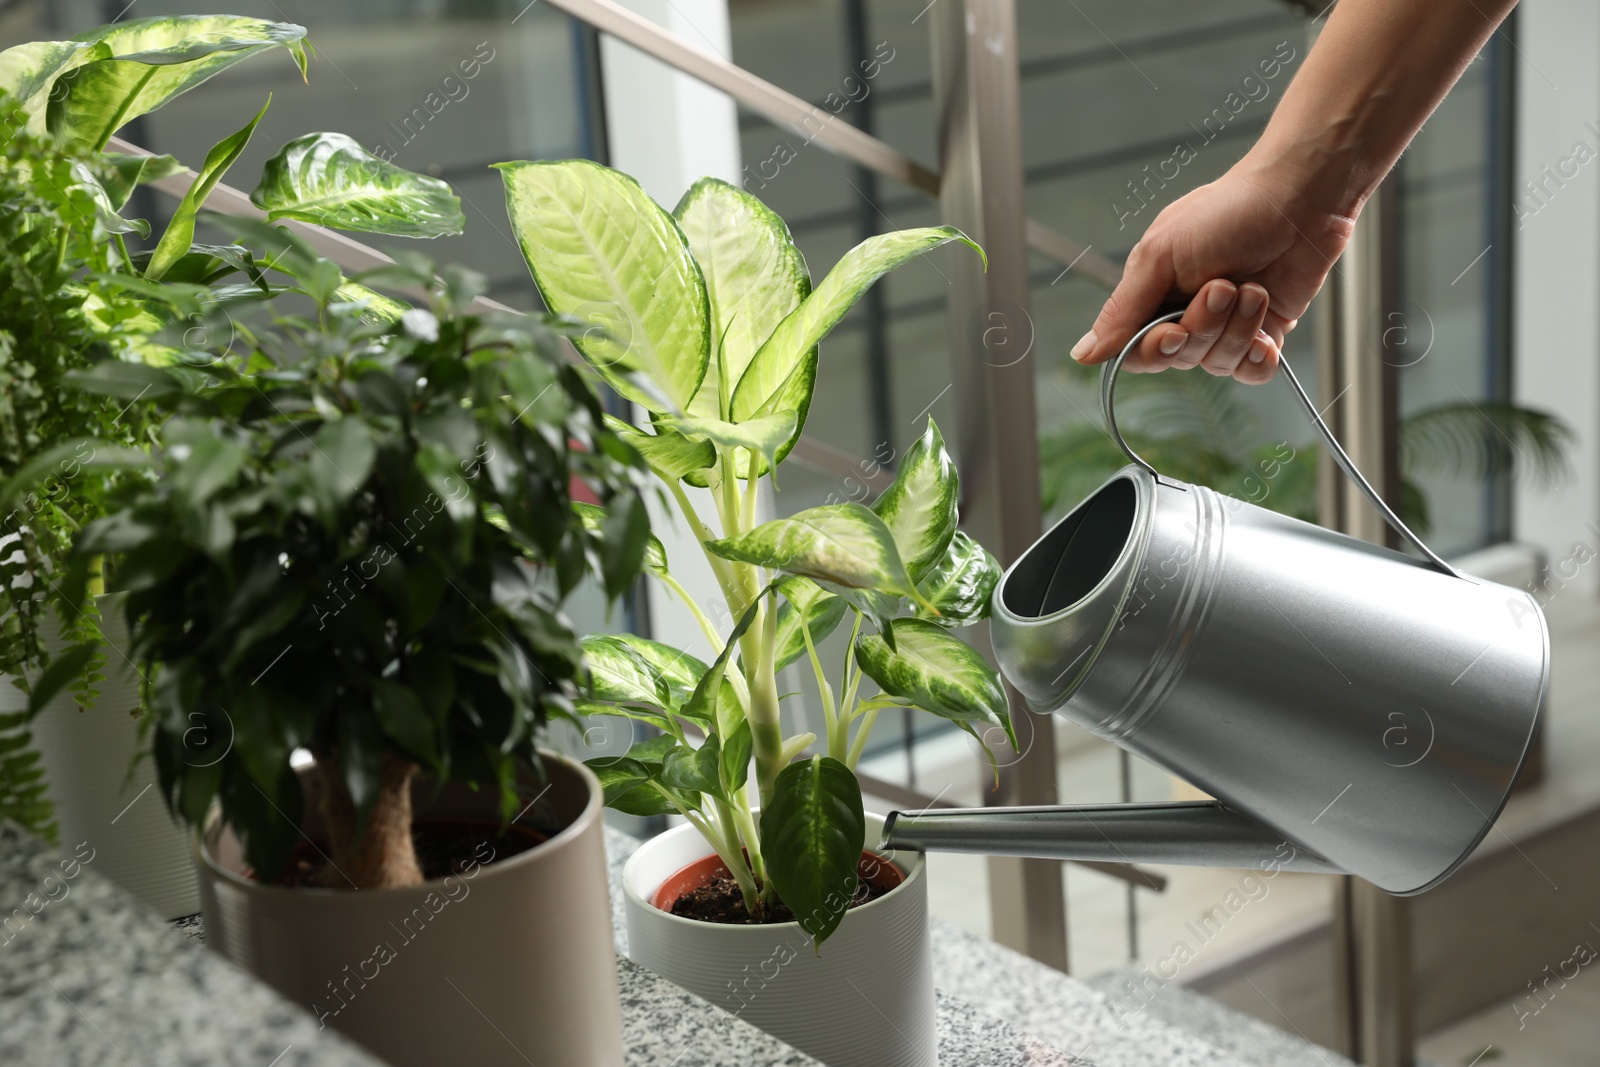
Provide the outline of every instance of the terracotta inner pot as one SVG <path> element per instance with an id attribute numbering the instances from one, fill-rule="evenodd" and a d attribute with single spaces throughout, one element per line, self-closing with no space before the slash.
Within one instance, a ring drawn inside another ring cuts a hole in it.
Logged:
<path id="1" fill-rule="evenodd" d="M 719 877 L 731 877 L 731 873 L 719 855 L 713 853 L 676 871 L 665 880 L 651 898 L 652 905 L 661 911 L 670 912 L 680 897 L 689 892 L 707 885 Z M 858 876 L 869 884 L 885 892 L 900 886 L 905 880 L 905 873 L 890 860 L 871 851 L 863 851 L 857 870 Z"/>

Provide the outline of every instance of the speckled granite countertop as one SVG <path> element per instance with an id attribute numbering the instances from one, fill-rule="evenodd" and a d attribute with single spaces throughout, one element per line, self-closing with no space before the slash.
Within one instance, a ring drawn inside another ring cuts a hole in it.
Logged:
<path id="1" fill-rule="evenodd" d="M 383 1067 L 378 1061 L 331 1030 L 319 1030 L 314 1019 L 132 902 L 86 863 L 64 879 L 62 861 L 72 861 L 8 823 L 0 823 L 0 918 L 19 910 L 30 918 L 0 928 L 0 1064 L 15 1067 L 240 1065 L 251 1067 Z M 1189 1005 L 1182 1029 L 1163 1021 L 1171 1012 L 1122 1019 L 1102 994 L 1073 979 L 936 921 L 935 951 L 940 1057 L 942 1067 L 1120 1067 L 1135 1064 L 1169 1067 L 1256 1067 L 1240 1041 L 1212 1042 L 1190 1032 L 1230 1033 L 1230 1013 Z M 619 956 L 618 966 L 629 1067 L 809 1067 L 814 1061 Z M 614 883 L 635 840 L 607 831 Z M 1322 1064 L 1307 1044 L 1307 1059 L 1275 1058 L 1274 1065 Z"/>

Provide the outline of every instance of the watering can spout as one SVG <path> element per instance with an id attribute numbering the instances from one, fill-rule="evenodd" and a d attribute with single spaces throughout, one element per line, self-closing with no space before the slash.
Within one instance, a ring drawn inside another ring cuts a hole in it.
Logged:
<path id="1" fill-rule="evenodd" d="M 1213 801 L 1044 807 L 949 809 L 891 813 L 885 824 L 880 847 L 889 850 L 957 852 L 1065 860 L 1205 866 L 1316 873 L 1343 873 L 1337 865 L 1223 804 Z"/>

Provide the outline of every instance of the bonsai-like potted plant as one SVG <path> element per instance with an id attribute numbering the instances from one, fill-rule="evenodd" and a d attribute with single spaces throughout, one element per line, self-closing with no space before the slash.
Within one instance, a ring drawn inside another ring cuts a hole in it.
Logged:
<path id="1" fill-rule="evenodd" d="M 560 605 L 583 578 L 596 573 L 614 598 L 636 578 L 648 536 L 638 455 L 607 425 L 588 383 L 558 354 L 555 332 L 538 317 L 477 317 L 462 310 L 486 287 L 480 275 L 415 259 L 386 272 L 387 280 L 432 292 L 431 307 L 407 309 L 394 323 L 341 296 L 338 268 L 289 237 L 272 255 L 315 308 L 249 331 L 204 369 L 142 367 L 146 397 L 166 418 L 149 477 L 126 486 L 116 510 L 77 537 L 68 592 L 80 589 L 89 559 L 114 560 L 144 689 L 161 789 L 174 813 L 195 828 L 208 944 L 397 1065 L 505 1061 L 507 1040 L 531 1063 L 622 1063 L 598 782 L 584 766 L 536 746 L 549 717 L 569 715 L 583 656 Z M 570 505 L 574 476 L 606 503 L 607 520 L 596 530 Z M 98 367 L 81 378 L 84 388 L 124 389 L 128 372 Z M 303 748 L 316 762 L 297 769 L 290 756 Z"/>
<path id="2" fill-rule="evenodd" d="M 848 253 L 815 289 L 783 222 L 756 198 L 721 181 L 702 179 L 668 215 L 628 177 L 588 162 L 501 164 L 511 216 L 533 276 L 552 310 L 587 315 L 598 327 L 575 342 L 592 368 L 649 415 L 637 425 L 612 424 L 645 457 L 699 541 L 736 624 L 724 635 L 653 552 L 646 568 L 684 599 L 716 655 L 710 665 L 665 644 L 629 634 L 585 639 L 591 675 L 583 713 L 624 717 L 655 729 L 622 756 L 592 760 L 612 806 L 636 814 L 676 813 L 688 822 L 642 845 L 623 873 L 631 956 L 830 1065 L 926 1065 L 936 1060 L 926 889 L 921 858 L 869 852 L 883 820 L 866 814 L 854 769 L 881 710 L 912 706 L 945 717 L 987 743 L 1015 743 L 998 674 L 951 630 L 984 618 L 999 569 L 990 554 L 957 529 L 958 476 L 933 421 L 901 460 L 896 478 L 874 505 L 828 504 L 762 523 L 757 517 L 758 481 L 778 469 L 802 429 L 818 367 L 818 343 L 871 283 L 898 264 L 964 236 L 950 227 L 910 230 L 871 238 Z M 776 672 L 803 659 L 815 673 L 825 722 L 824 736 L 785 732 Z M 826 670 L 817 645 L 842 624 L 850 633 L 840 673 Z M 696 509 L 684 484 L 709 488 L 715 517 Z"/>
<path id="3" fill-rule="evenodd" d="M 102 26 L 68 41 L 31 42 L 0 53 L 0 227 L 7 233 L 0 278 L 0 436 L 0 512 L 0 671 L 13 683 L 0 691 L 0 730 L 9 731 L 0 804 L 42 832 L 53 829 L 52 813 L 69 841 L 94 840 L 98 868 L 168 918 L 194 913 L 199 903 L 186 835 L 145 794 L 156 778 L 148 760 L 138 762 L 139 692 L 118 613 L 94 598 L 76 612 L 53 594 L 74 531 L 103 513 L 109 463 L 122 451 L 148 447 L 150 428 L 143 408 L 129 405 L 144 386 L 135 369 L 121 370 L 129 387 L 120 397 L 73 392 L 70 378 L 100 364 L 176 363 L 205 357 L 197 309 L 243 282 L 262 298 L 283 287 L 268 263 L 257 263 L 244 246 L 196 244 L 196 225 L 203 203 L 248 143 L 266 107 L 211 148 L 163 233 L 122 215 L 136 186 L 183 170 L 173 157 L 121 155 L 104 150 L 116 130 L 249 56 L 283 49 L 304 74 L 311 51 L 302 27 L 250 18 L 211 15 L 148 18 Z M 252 198 L 271 216 L 306 219 L 343 229 L 423 236 L 461 231 L 460 203 L 443 182 L 394 168 L 338 134 L 313 134 L 293 140 L 269 162 Z M 96 574 L 94 592 L 115 589 Z M 142 252 L 129 248 L 136 239 L 152 239 Z"/>

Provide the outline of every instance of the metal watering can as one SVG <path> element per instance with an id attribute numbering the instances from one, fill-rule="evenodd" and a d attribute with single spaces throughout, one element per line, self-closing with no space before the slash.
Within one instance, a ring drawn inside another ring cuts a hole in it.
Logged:
<path id="1" fill-rule="evenodd" d="M 885 825 L 882 847 L 1051 858 L 1350 873 L 1398 895 L 1421 893 L 1447 877 L 1485 837 L 1504 805 L 1530 748 L 1547 689 L 1550 639 L 1541 608 L 1529 593 L 1462 575 L 1427 547 L 1380 498 L 1344 452 L 1286 362 L 1280 369 L 1345 473 L 1424 559 L 1420 560 L 1164 476 L 1130 450 L 1117 428 L 1113 392 L 1122 362 L 1150 328 L 1181 315 L 1175 311 L 1145 326 L 1103 373 L 1100 399 L 1110 432 L 1131 461 L 1014 562 L 998 584 L 992 604 L 991 637 L 1002 672 L 1037 712 L 1053 711 L 1207 791 L 1217 801 L 894 812 Z"/>

